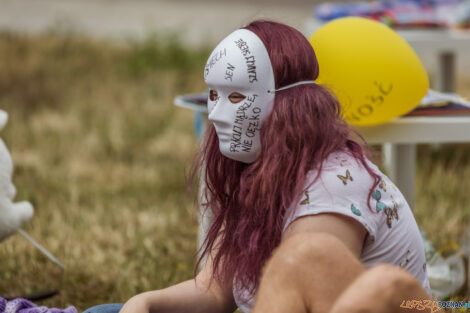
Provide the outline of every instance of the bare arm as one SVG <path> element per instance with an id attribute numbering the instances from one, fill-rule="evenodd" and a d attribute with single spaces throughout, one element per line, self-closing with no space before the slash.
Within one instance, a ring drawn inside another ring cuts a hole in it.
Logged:
<path id="1" fill-rule="evenodd" d="M 284 233 L 280 245 L 276 248 L 264 267 L 254 307 L 252 312 L 275 312 L 329 312 L 333 303 L 348 285 L 364 272 L 364 268 L 359 260 L 366 231 L 362 225 L 348 217 L 337 214 L 324 213 L 297 218 L 289 225 Z"/>
<path id="2" fill-rule="evenodd" d="M 222 286 L 215 281 L 209 284 L 212 273 L 211 263 L 209 259 L 202 270 L 195 279 L 189 280 L 159 291 L 152 291 L 148 293 L 150 313 L 168 313 L 173 312 L 178 313 L 182 312 L 207 313 L 211 312 L 218 313 L 232 313 L 236 308 L 232 293 L 232 285 L 226 286 Z"/>
<path id="3" fill-rule="evenodd" d="M 170 287 L 164 289 L 146 292 L 137 295 L 128 300 L 119 313 L 187 313 L 191 312 L 198 313 L 232 313 L 236 308 L 232 293 L 232 284 L 221 285 L 214 279 L 210 285 L 210 279 L 212 275 L 212 257 L 209 257 L 205 263 L 203 268 L 195 279 L 188 280 Z"/>
<path id="4" fill-rule="evenodd" d="M 367 232 L 361 224 L 353 219 L 343 215 L 331 213 L 325 213 L 323 214 L 311 215 L 298 218 L 287 228 L 283 236 L 281 245 L 291 237 L 297 234 L 306 233 L 325 233 L 333 236 L 340 240 L 359 260 L 362 248 Z"/>

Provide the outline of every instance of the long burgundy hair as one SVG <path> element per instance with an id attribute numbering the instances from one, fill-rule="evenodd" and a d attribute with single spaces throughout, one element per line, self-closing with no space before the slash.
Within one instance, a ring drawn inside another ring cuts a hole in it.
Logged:
<path id="1" fill-rule="evenodd" d="M 261 149 L 255 163 L 247 164 L 230 159 L 221 154 L 217 135 L 212 124 L 206 133 L 198 161 L 193 169 L 193 174 L 201 170 L 205 184 L 203 194 L 203 207 L 213 215 L 213 221 L 203 244 L 201 255 L 196 265 L 196 269 L 206 255 L 212 254 L 213 268 L 212 278 L 220 282 L 231 283 L 234 278 L 238 285 L 253 292 L 258 286 L 262 268 L 274 249 L 280 244 L 284 219 L 293 202 L 299 200 L 306 182 L 307 173 L 313 169 L 321 171 L 322 163 L 331 152 L 343 150 L 362 163 L 376 182 L 371 187 L 369 197 L 379 181 L 379 176 L 367 165 L 363 149 L 360 144 L 351 138 L 352 131 L 342 118 L 340 104 L 332 94 L 322 86 L 315 84 L 307 84 L 276 92 L 272 113 L 265 121 L 260 129 Z M 270 21 L 255 21 L 244 27 L 257 35 L 263 42 L 268 52 L 274 72 L 276 89 L 300 81 L 317 79 L 319 66 L 314 52 L 310 44 L 300 32 L 286 25 Z"/>

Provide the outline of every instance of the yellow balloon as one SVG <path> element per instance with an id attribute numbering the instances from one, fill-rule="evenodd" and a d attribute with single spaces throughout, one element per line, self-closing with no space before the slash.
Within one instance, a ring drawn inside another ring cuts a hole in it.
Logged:
<path id="1" fill-rule="evenodd" d="M 356 17 L 348 17 L 335 20 L 324 25 L 311 36 L 310 42 L 314 49 L 319 63 L 320 72 L 317 82 L 326 86 L 335 93 L 343 107 L 344 117 L 348 123 L 359 125 L 374 125 L 389 121 L 408 112 L 418 104 L 427 92 L 429 85 L 428 76 L 419 58 L 406 41 L 390 28 L 378 22 L 368 19 Z"/>

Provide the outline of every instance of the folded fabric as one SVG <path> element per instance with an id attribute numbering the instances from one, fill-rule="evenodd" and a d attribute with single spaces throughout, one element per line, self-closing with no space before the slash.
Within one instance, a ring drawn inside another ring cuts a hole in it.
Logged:
<path id="1" fill-rule="evenodd" d="M 38 306 L 32 302 L 28 300 L 22 298 L 18 298 L 11 300 L 7 300 L 1 297 L 0 298 L 0 313 L 78 313 L 76 308 L 73 306 L 69 306 L 68 308 L 64 309 L 53 308 L 49 308 L 45 306 Z"/>
<path id="2" fill-rule="evenodd" d="M 468 29 L 470 24 L 470 0 L 381 0 L 377 1 L 341 2 L 330 3 L 326 1 L 316 6 L 313 13 L 315 18 L 324 23 L 337 18 L 349 16 L 359 16 L 373 19 L 384 23 L 395 28 L 408 28 L 412 27 L 425 28 L 459 28 Z"/>

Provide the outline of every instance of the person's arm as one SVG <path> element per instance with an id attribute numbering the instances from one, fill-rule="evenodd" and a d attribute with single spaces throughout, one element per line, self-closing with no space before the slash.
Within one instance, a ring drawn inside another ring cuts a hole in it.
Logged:
<path id="1" fill-rule="evenodd" d="M 273 252 L 263 269 L 255 304 L 252 313 L 265 312 L 329 312 L 332 305 L 338 297 L 365 269 L 358 259 L 361 251 L 366 231 L 361 224 L 346 216 L 328 213 L 303 216 L 296 219 L 289 225 L 284 233 L 280 244 Z"/>
<path id="2" fill-rule="evenodd" d="M 351 218 L 343 215 L 331 213 L 325 213 L 321 214 L 311 215 L 301 217 L 291 223 L 282 236 L 282 242 L 284 242 L 294 235 L 302 233 L 325 233 L 333 236 L 338 239 L 359 259 L 367 232 L 363 225 Z"/>
<path id="3" fill-rule="evenodd" d="M 128 300 L 119 313 L 197 313 L 230 313 L 236 310 L 236 305 L 233 298 L 232 289 L 232 284 L 220 285 L 215 279 L 209 285 L 212 274 L 212 257 L 209 256 L 202 269 L 195 279 L 188 280 L 170 287 L 164 289 L 146 292 L 137 295 Z"/>

